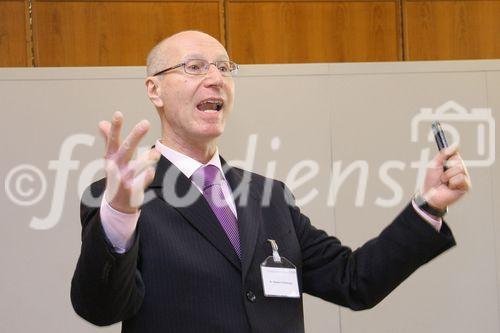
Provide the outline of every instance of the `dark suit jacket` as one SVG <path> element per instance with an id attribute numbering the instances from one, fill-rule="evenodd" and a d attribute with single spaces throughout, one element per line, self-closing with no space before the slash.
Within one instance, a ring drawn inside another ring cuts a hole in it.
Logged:
<path id="1" fill-rule="evenodd" d="M 281 254 L 296 265 L 301 293 L 307 293 L 355 310 L 367 309 L 378 303 L 417 268 L 455 244 L 452 234 L 446 224 L 437 232 L 408 205 L 380 235 L 355 251 L 341 245 L 340 241 L 315 228 L 293 203 L 283 183 L 230 167 L 225 175 L 233 191 L 241 184 L 247 185 L 249 190 L 245 207 L 235 193 L 242 252 L 241 262 L 237 256 L 218 221 L 202 195 L 189 207 L 180 207 L 169 199 L 174 190 L 180 197 L 192 187 L 190 180 L 181 174 L 174 185 L 171 180 L 164 182 L 164 175 L 169 172 L 180 173 L 169 161 L 162 157 L 158 164 L 155 178 L 149 188 L 157 196 L 143 205 L 138 224 L 138 231 L 132 248 L 124 254 L 114 253 L 102 229 L 98 207 L 91 208 L 82 203 L 81 218 L 83 228 L 81 252 L 71 285 L 71 299 L 75 310 L 80 316 L 97 325 L 107 325 L 122 321 L 122 332 L 194 332 L 304 332 L 302 299 L 268 298 L 263 295 L 260 265 L 272 252 L 267 239 L 276 239 Z M 102 180 L 91 185 L 81 202 L 89 195 L 96 197 L 102 194 L 106 183 Z M 261 205 L 266 198 L 270 199 L 270 205 Z"/>

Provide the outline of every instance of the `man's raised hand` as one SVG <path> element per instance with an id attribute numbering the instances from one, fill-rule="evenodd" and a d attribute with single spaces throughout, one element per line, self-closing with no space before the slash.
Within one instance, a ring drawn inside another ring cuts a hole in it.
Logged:
<path id="1" fill-rule="evenodd" d="M 135 125 L 123 142 L 120 142 L 120 135 L 123 123 L 123 115 L 119 112 L 115 112 L 112 119 L 111 123 L 107 121 L 101 121 L 98 126 L 106 141 L 105 156 L 106 187 L 105 194 L 105 200 L 116 210 L 125 213 L 136 213 L 144 199 L 144 190 L 150 184 L 154 177 L 155 171 L 155 165 L 161 156 L 154 148 L 144 153 L 136 159 L 132 160 L 135 151 L 140 141 L 145 135 L 151 126 L 147 120 L 143 120 Z"/>
<path id="2" fill-rule="evenodd" d="M 439 209 L 444 209 L 455 202 L 467 192 L 468 192 L 471 186 L 471 181 L 467 170 L 461 157 L 458 152 L 457 146 L 451 146 L 440 151 L 431 162 L 427 172 L 426 177 L 424 182 L 423 195 L 427 202 L 432 206 Z M 444 167 L 446 165 L 446 171 Z"/>

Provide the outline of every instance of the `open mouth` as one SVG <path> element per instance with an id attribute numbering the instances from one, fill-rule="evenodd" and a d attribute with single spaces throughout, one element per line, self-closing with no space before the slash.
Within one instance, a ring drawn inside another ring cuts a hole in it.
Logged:
<path id="1" fill-rule="evenodd" d="M 221 99 L 215 98 L 210 98 L 205 100 L 204 100 L 200 103 L 197 105 L 197 109 L 204 112 L 217 112 L 221 110 L 225 102 Z"/>

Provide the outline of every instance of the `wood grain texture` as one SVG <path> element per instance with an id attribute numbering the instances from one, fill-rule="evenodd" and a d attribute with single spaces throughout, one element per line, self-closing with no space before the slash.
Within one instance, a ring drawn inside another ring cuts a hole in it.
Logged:
<path id="1" fill-rule="evenodd" d="M 226 35 L 229 52 L 235 61 L 246 64 L 255 63 L 345 62 L 356 61 L 396 61 L 400 59 L 400 39 L 398 35 L 398 10 L 397 1 L 288 1 L 272 1 L 268 2 L 250 1 L 228 1 L 226 7 L 227 30 Z"/>
<path id="2" fill-rule="evenodd" d="M 489 59 L 500 58 L 500 1 L 410 1 L 404 0 L 404 32 L 406 60 L 432 60 L 465 59 Z"/>
<path id="3" fill-rule="evenodd" d="M 144 65 L 147 54 L 152 47 L 164 38 L 178 31 L 189 29 L 202 30 L 216 37 L 221 37 L 219 18 L 219 1 L 168 2 L 164 1 L 149 2 L 137 1 L 130 2 L 102 1 L 35 1 L 33 5 L 35 60 L 37 66 L 105 66 Z"/>
<path id="4" fill-rule="evenodd" d="M 25 14 L 25 4 L 24 0 L 20 0 L 16 1 L 0 1 L 0 67 L 22 67 L 29 66 L 30 62 L 28 58 L 28 48 L 26 23 Z"/>

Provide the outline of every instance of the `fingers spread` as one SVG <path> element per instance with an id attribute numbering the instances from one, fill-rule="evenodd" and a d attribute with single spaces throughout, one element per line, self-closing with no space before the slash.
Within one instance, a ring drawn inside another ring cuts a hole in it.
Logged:
<path id="1" fill-rule="evenodd" d="M 111 125 L 107 139 L 106 152 L 105 156 L 108 157 L 116 153 L 118 150 L 120 143 L 120 134 L 123 122 L 123 116 L 121 112 L 118 111 L 114 113 L 112 120 Z"/>
<path id="2" fill-rule="evenodd" d="M 150 183 L 151 183 L 154 178 L 155 172 L 155 168 L 152 166 L 148 166 L 142 173 L 135 177 L 133 182 L 131 186 L 132 194 L 130 198 L 130 202 L 131 206 L 135 207 L 139 207 L 143 203 L 145 195 L 145 190 Z"/>
<path id="3" fill-rule="evenodd" d="M 145 120 L 138 122 L 122 143 L 120 136 L 123 124 L 123 115 L 119 112 L 115 112 L 111 122 L 105 121 L 101 121 L 98 126 L 100 131 L 106 140 L 106 151 L 105 155 L 106 161 L 106 200 L 116 208 L 121 211 L 126 212 L 136 211 L 144 199 L 144 190 L 150 184 L 154 177 L 155 171 L 155 165 L 158 161 L 161 155 L 155 150 L 151 150 L 142 154 L 138 159 L 132 161 L 131 159 L 140 141 L 145 135 L 150 127 L 149 121 Z"/>
<path id="4" fill-rule="evenodd" d="M 142 157 L 137 159 L 129 162 L 127 167 L 125 171 L 124 169 L 123 175 L 124 179 L 132 179 L 137 177 L 142 173 L 148 168 L 150 167 L 154 167 L 158 161 L 157 159 L 149 159 L 147 154 L 145 157 L 141 156 Z"/>
<path id="5" fill-rule="evenodd" d="M 105 140 L 106 144 L 107 142 L 110 131 L 111 125 L 112 124 L 108 121 L 106 121 L 104 120 L 99 122 L 98 127 L 101 134 Z"/>
<path id="6" fill-rule="evenodd" d="M 145 175 L 144 179 L 143 188 L 145 188 L 153 181 L 155 174 L 155 168 L 151 166 L 146 169 L 144 173 Z"/>
<path id="7" fill-rule="evenodd" d="M 149 121 L 143 120 L 135 125 L 131 132 L 129 134 L 120 146 L 118 150 L 118 154 L 117 159 L 120 161 L 125 162 L 131 159 L 140 141 L 146 134 L 150 127 Z"/>
<path id="8" fill-rule="evenodd" d="M 106 173 L 106 199 L 109 203 L 114 199 L 118 192 L 122 181 L 121 173 L 119 168 L 113 160 L 107 160 L 105 165 Z"/>

